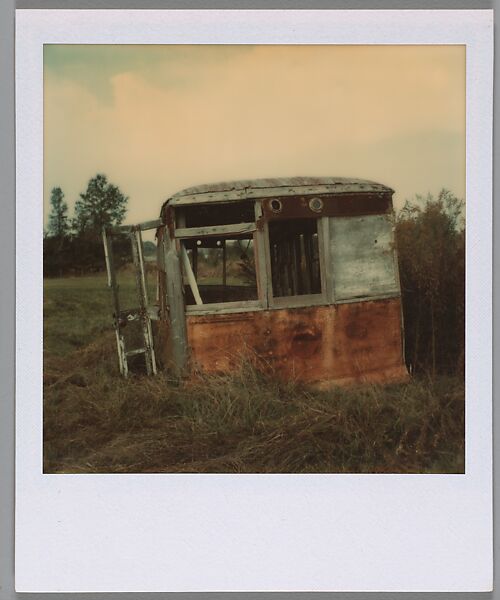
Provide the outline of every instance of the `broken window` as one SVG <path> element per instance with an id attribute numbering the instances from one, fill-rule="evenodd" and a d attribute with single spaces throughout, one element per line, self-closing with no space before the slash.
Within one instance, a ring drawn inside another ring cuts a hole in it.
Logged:
<path id="1" fill-rule="evenodd" d="M 232 302 L 253 301 L 258 300 L 255 265 L 253 235 L 235 238 L 225 237 L 219 238 L 211 237 L 196 239 L 182 240 L 181 247 L 186 305 L 200 305 Z"/>
<path id="2" fill-rule="evenodd" d="M 273 297 L 281 297 L 320 294 L 322 291 L 317 219 L 292 219 L 290 220 L 277 220 L 269 222 L 269 236 Z"/>
<path id="3" fill-rule="evenodd" d="M 188 205 L 176 208 L 177 227 L 184 227 L 191 228 L 195 227 L 216 226 L 251 222 L 255 222 L 254 201 L 240 201 L 236 202 Z"/>

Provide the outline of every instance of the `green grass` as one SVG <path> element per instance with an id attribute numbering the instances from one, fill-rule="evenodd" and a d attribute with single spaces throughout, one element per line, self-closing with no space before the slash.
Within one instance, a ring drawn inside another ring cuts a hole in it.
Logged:
<path id="1" fill-rule="evenodd" d="M 112 327 L 113 317 L 112 297 L 110 290 L 107 286 L 107 278 L 104 273 L 82 277 L 48 278 L 44 280 L 44 352 L 48 355 L 54 355 L 63 356 L 70 352 L 93 342 Z M 135 280 L 131 271 L 126 271 L 118 275 L 118 280 L 120 287 L 120 299 L 122 308 L 133 308 L 138 306 L 136 294 Z M 149 293 L 153 299 L 155 292 L 149 280 Z"/>
<path id="2" fill-rule="evenodd" d="M 105 275 L 80 277 L 53 279 L 44 279 L 44 351 L 46 355 L 64 355 L 95 340 L 100 335 L 109 328 L 112 321 L 111 297 L 106 282 Z"/>
<path id="3" fill-rule="evenodd" d="M 329 473 L 464 473 L 464 383 L 461 377 L 440 377 L 433 379 L 415 379 L 408 383 L 388 386 L 365 386 L 316 393 L 302 386 L 283 383 L 271 375 L 263 376 L 248 364 L 229 376 L 205 377 L 176 387 L 163 373 L 156 377 L 134 376 L 126 380 L 118 375 L 114 336 L 111 330 L 111 307 L 105 277 L 95 276 L 45 281 L 44 404 L 44 471 L 52 473 L 186 472 Z M 122 291 L 133 297 L 133 279 L 125 276 Z"/>

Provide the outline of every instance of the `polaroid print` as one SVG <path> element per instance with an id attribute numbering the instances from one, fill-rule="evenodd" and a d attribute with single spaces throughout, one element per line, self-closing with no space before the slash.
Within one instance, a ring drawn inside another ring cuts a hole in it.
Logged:
<path id="1" fill-rule="evenodd" d="M 492 16 L 485 11 L 17 11 L 18 313 L 17 565 L 19 591 L 424 591 L 485 591 L 491 587 L 491 279 L 491 106 Z M 224 34 L 214 34 L 214 21 L 229 24 Z M 48 545 L 52 550 L 36 563 L 34 555 Z M 66 567 L 58 573 L 49 567 L 58 561 Z M 31 216 L 19 218 L 20 202 Z M 27 313 L 35 297 L 40 305 Z"/>
<path id="2" fill-rule="evenodd" d="M 465 45 L 82 45 L 46 44 L 44 50 L 44 473 L 186 472 L 191 473 L 463 473 L 465 468 Z"/>

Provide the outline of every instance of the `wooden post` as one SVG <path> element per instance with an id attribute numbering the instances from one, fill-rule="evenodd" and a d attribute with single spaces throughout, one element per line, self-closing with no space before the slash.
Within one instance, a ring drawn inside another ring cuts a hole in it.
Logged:
<path id="1" fill-rule="evenodd" d="M 285 238 L 284 244 L 286 255 L 286 268 L 288 276 L 288 284 L 287 295 L 294 295 L 295 291 L 295 284 L 293 274 L 293 246 L 292 242 L 290 238 Z"/>
<path id="2" fill-rule="evenodd" d="M 193 247 L 192 253 L 193 265 L 193 272 L 196 280 L 197 280 L 198 274 L 198 247 L 195 242 L 195 244 Z"/>
<path id="3" fill-rule="evenodd" d="M 227 275 L 226 270 L 227 266 L 226 245 L 226 241 L 225 238 L 222 242 L 222 287 L 223 285 L 222 294 L 222 300 L 224 303 L 226 293 Z"/>
<path id="4" fill-rule="evenodd" d="M 303 271 L 302 266 L 301 237 L 299 232 L 294 238 L 293 242 L 294 248 L 295 269 L 297 286 L 295 291 L 296 295 L 304 294 Z"/>
<path id="5" fill-rule="evenodd" d="M 254 256 L 259 299 L 266 309 L 269 305 L 271 293 L 271 269 L 267 267 L 268 259 L 270 263 L 270 252 L 268 234 L 267 228 L 263 227 L 261 222 L 262 216 L 262 207 L 260 201 L 255 201 L 255 218 L 256 224 L 260 225 L 253 234 L 254 246 Z"/>
<path id="6" fill-rule="evenodd" d="M 301 260 L 301 272 L 302 278 L 303 290 L 305 294 L 311 294 L 311 289 L 310 278 L 309 273 L 310 265 L 307 259 L 305 234 L 301 234 L 299 237 L 299 244 Z"/>
<path id="7" fill-rule="evenodd" d="M 172 367 L 176 376 L 180 377 L 184 374 L 187 367 L 188 353 L 184 295 L 183 284 L 180 260 L 176 249 L 175 240 L 171 239 L 168 230 L 165 230 L 164 241 L 166 281 L 170 334 Z"/>
<path id="8" fill-rule="evenodd" d="M 314 275 L 314 255 L 312 238 L 312 234 L 308 232 L 309 233 L 304 234 L 304 241 L 305 251 L 307 270 L 307 276 L 309 280 L 309 286 L 312 294 L 315 289 L 314 282 L 315 284 Z"/>

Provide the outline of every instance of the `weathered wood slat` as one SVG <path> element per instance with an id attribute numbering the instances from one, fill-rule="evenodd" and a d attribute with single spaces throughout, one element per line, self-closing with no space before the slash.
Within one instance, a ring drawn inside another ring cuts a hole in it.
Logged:
<path id="1" fill-rule="evenodd" d="M 128 357 L 136 355 L 143 354 L 147 352 L 147 349 L 145 348 L 140 348 L 132 350 L 126 352 L 126 356 Z"/>
<path id="2" fill-rule="evenodd" d="M 147 292 L 145 284 L 145 279 L 142 261 L 141 262 L 142 254 L 140 249 L 142 245 L 140 237 L 140 231 L 132 230 L 129 234 L 132 246 L 133 261 L 135 268 L 136 290 L 139 301 L 140 309 L 140 321 L 146 350 L 145 357 L 146 369 L 149 376 L 152 372 L 152 367 L 151 363 L 147 337 L 148 337 L 147 320 L 144 315 L 147 304 Z"/>
<path id="3" fill-rule="evenodd" d="M 241 223 L 239 224 L 235 224 L 216 226 L 211 226 L 192 228 L 177 228 L 175 231 L 175 237 L 179 239 L 186 238 L 198 238 L 216 236 L 240 235 L 242 234 L 251 233 L 256 230 L 256 223 Z"/>
<path id="4" fill-rule="evenodd" d="M 396 291 L 385 293 L 380 293 L 367 296 L 358 296 L 350 298 L 342 299 L 340 298 L 335 301 L 336 305 L 356 303 L 364 302 L 369 301 L 375 301 L 395 298 L 399 298 L 401 294 Z"/>
<path id="5" fill-rule="evenodd" d="M 108 229 L 111 233 L 117 234 L 120 233 L 130 233 L 137 230 L 142 231 L 154 229 L 163 226 L 163 220 L 159 219 L 149 221 L 133 225 L 122 225 L 113 227 Z"/>
<path id="6" fill-rule="evenodd" d="M 271 308 L 288 308 L 303 307 L 315 305 L 327 305 L 326 295 L 319 293 L 317 294 L 308 294 L 292 296 L 274 297 L 273 299 Z"/>
<path id="7" fill-rule="evenodd" d="M 188 356 L 188 352 L 183 284 L 180 260 L 176 248 L 175 242 L 168 234 L 164 236 L 163 241 L 165 256 L 166 285 L 168 308 L 168 313 L 170 328 L 170 336 L 169 340 L 171 348 L 172 365 L 174 369 L 174 374 L 179 377 L 183 375 L 187 365 Z"/>
<path id="8" fill-rule="evenodd" d="M 222 295 L 222 299 L 224 302 L 226 293 L 227 275 L 226 270 L 227 272 L 227 265 L 226 240 L 224 239 L 222 243 Z"/>
<path id="9" fill-rule="evenodd" d="M 322 289 L 329 303 L 334 303 L 334 295 L 333 276 L 330 255 L 331 257 L 330 242 L 330 232 L 329 217 L 324 217 L 319 220 L 319 229 L 318 234 L 321 230 L 321 234 L 319 236 L 320 269 Z"/>
<path id="10" fill-rule="evenodd" d="M 196 305 L 202 305 L 203 303 L 199 290 L 196 279 L 194 275 L 186 248 L 181 243 L 181 256 L 182 264 L 194 297 Z"/>
<path id="11" fill-rule="evenodd" d="M 229 190 L 217 192 L 206 192 L 175 197 L 169 200 L 170 206 L 183 206 L 208 202 L 221 203 L 247 199 L 266 198 L 320 194 L 342 194 L 366 192 L 379 193 L 384 193 L 388 190 L 382 186 L 378 186 L 374 189 L 368 189 L 360 190 L 359 183 L 341 183 L 339 184 L 327 184 L 286 186 L 259 188 L 248 188 L 236 190 Z"/>
<path id="12" fill-rule="evenodd" d="M 267 272 L 266 263 L 266 252 L 267 254 L 265 235 L 263 228 L 258 228 L 254 233 L 254 253 L 256 272 L 256 276 L 258 289 L 259 299 L 263 306 L 267 308 L 269 304 L 270 289 L 271 283 L 271 274 Z M 262 218 L 262 208 L 261 203 L 257 201 L 255 204 L 255 217 L 256 223 L 259 223 Z"/>
<path id="13" fill-rule="evenodd" d="M 221 314 L 251 311 L 263 310 L 263 307 L 260 301 L 250 300 L 252 301 L 238 301 L 221 303 L 203 304 L 202 306 L 190 305 L 186 306 L 186 315 L 195 314 L 200 315 Z"/>
<path id="14" fill-rule="evenodd" d="M 130 320 L 136 320 L 140 317 L 141 313 L 141 308 L 131 308 L 129 309 L 120 310 L 119 315 L 120 318 Z M 159 306 L 154 304 L 150 304 L 146 306 L 146 312 L 149 318 L 156 321 L 159 317 Z"/>

